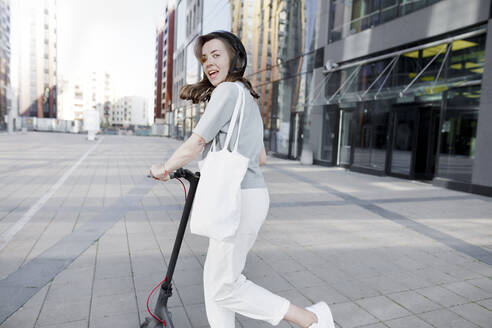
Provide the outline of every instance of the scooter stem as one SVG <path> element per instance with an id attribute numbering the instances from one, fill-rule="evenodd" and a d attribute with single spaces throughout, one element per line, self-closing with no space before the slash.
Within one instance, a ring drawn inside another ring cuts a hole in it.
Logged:
<path id="1" fill-rule="evenodd" d="M 173 249 L 166 274 L 166 279 L 161 286 L 160 291 L 154 312 L 155 315 L 164 320 L 166 327 L 174 328 L 170 315 L 167 309 L 168 298 L 172 296 L 172 279 L 182 243 L 186 229 L 188 221 L 200 176 L 200 172 L 195 173 L 182 168 L 170 174 L 171 179 L 174 178 L 183 178 L 190 182 L 190 187 L 182 215 Z M 161 327 L 161 324 L 153 318 L 147 318 L 141 326 L 146 328 Z"/>

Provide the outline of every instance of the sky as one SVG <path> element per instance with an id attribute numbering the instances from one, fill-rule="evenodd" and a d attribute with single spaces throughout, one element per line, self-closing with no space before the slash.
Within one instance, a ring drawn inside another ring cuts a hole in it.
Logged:
<path id="1" fill-rule="evenodd" d="M 115 88 L 115 96 L 132 95 L 144 96 L 150 100 L 149 106 L 153 103 L 156 28 L 163 19 L 167 0 L 58 0 L 58 27 L 58 78 L 69 80 L 76 78 L 92 71 L 105 71 L 111 74 L 112 82 Z M 12 0 L 12 20 L 21 18 L 15 16 L 15 2 L 23 0 Z M 12 57 L 15 57 L 15 39 L 13 41 Z M 16 29 L 13 25 L 13 35 Z"/>

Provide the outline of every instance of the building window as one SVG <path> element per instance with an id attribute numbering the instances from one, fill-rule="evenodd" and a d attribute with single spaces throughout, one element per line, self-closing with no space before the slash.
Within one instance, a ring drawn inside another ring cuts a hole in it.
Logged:
<path id="1" fill-rule="evenodd" d="M 351 1 L 341 0 L 330 0 L 330 13 L 328 39 L 329 43 L 342 39 L 347 36 L 359 32 L 402 16 L 407 15 L 415 11 L 431 5 L 443 0 L 355 0 Z"/>
<path id="2" fill-rule="evenodd" d="M 380 0 L 354 0 L 353 2 L 351 22 L 351 33 L 356 33 L 379 24 L 379 18 Z"/>

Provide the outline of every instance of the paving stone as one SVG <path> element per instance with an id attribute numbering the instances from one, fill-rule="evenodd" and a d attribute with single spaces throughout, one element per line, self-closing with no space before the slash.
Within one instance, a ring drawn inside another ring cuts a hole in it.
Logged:
<path id="1" fill-rule="evenodd" d="M 80 267 L 82 268 L 77 267 L 73 268 L 71 267 L 61 272 L 55 277 L 54 282 L 57 285 L 71 284 L 79 282 L 80 283 L 92 283 L 93 277 L 93 271 L 94 271 L 93 267 Z"/>
<path id="2" fill-rule="evenodd" d="M 431 301 L 427 298 L 421 295 L 414 291 L 409 291 L 405 292 L 393 294 L 386 295 L 397 303 L 413 313 L 419 313 L 426 312 L 434 310 L 441 308 L 441 306 Z"/>
<path id="3" fill-rule="evenodd" d="M 98 264 L 96 268 L 95 277 L 97 279 L 110 279 L 127 277 L 131 277 L 131 268 L 129 260 L 125 261 L 121 261 L 110 263 Z"/>
<path id="4" fill-rule="evenodd" d="M 308 287 L 319 286 L 327 284 L 308 271 L 304 270 L 302 271 L 298 271 L 283 273 L 282 276 L 288 281 L 296 288 L 300 289 Z"/>
<path id="5" fill-rule="evenodd" d="M 290 290 L 286 291 L 278 292 L 276 294 L 287 299 L 288 300 L 293 304 L 294 304 L 300 307 L 306 307 L 315 303 L 317 303 L 310 300 L 299 291 L 297 290 Z"/>
<path id="6" fill-rule="evenodd" d="M 385 322 L 386 325 L 391 328 L 432 328 L 432 326 L 425 322 L 421 319 L 415 316 L 407 316 L 409 317 L 405 317 L 388 321 Z"/>
<path id="7" fill-rule="evenodd" d="M 441 286 L 453 292 L 466 298 L 471 301 L 477 301 L 486 299 L 492 297 L 492 293 L 487 292 L 465 281 L 461 282 L 450 284 L 443 285 Z"/>
<path id="8" fill-rule="evenodd" d="M 439 304 L 445 307 L 447 307 L 460 304 L 464 304 L 469 302 L 465 297 L 458 295 L 442 287 L 438 286 L 433 286 L 435 287 L 430 287 L 416 290 L 416 292 L 426 297 L 434 302 Z"/>
<path id="9" fill-rule="evenodd" d="M 29 327 L 33 327 L 39 314 L 39 308 L 35 309 L 31 307 L 23 307 L 18 310 L 12 315 L 3 322 L 0 326 L 0 328 Z"/>
<path id="10" fill-rule="evenodd" d="M 342 303 L 331 306 L 332 313 L 335 321 L 343 328 L 349 328 L 361 326 L 379 322 L 379 320 L 357 305 L 351 302 L 349 303 Z"/>
<path id="11" fill-rule="evenodd" d="M 482 278 L 483 277 L 479 274 L 470 270 L 466 269 L 466 264 L 464 264 L 465 268 L 455 265 L 448 266 L 445 268 L 437 267 L 438 270 L 443 272 L 459 280 L 463 280 L 476 279 Z"/>
<path id="12" fill-rule="evenodd" d="M 362 328 L 387 328 L 388 326 L 382 323 L 375 323 L 377 324 L 372 324 L 361 326 L 359 327 Z"/>
<path id="13" fill-rule="evenodd" d="M 38 325 L 42 326 L 58 324 L 63 324 L 75 321 L 78 321 L 88 319 L 89 315 L 89 302 L 70 302 L 66 302 L 54 303 L 46 303 L 43 307 L 38 319 Z"/>
<path id="14" fill-rule="evenodd" d="M 305 270 L 305 267 L 300 264 L 296 261 L 291 259 L 281 259 L 283 260 L 278 260 L 271 262 L 271 265 L 277 273 L 287 273 L 301 271 Z"/>
<path id="15" fill-rule="evenodd" d="M 380 294 L 379 292 L 365 284 L 359 281 L 355 280 L 346 280 L 348 281 L 339 282 L 331 286 L 341 293 L 341 294 L 347 297 L 352 300 L 355 300 L 370 297 L 379 296 Z"/>
<path id="16" fill-rule="evenodd" d="M 112 328 L 116 327 L 121 328 L 134 328 L 139 326 L 138 312 L 130 312 L 128 313 L 120 313 L 116 315 L 109 315 L 102 317 L 96 317 L 91 320 L 91 327 L 96 328 Z"/>
<path id="17" fill-rule="evenodd" d="M 361 278 L 361 282 L 380 292 L 382 294 L 386 294 L 405 291 L 409 289 L 408 287 L 401 283 L 395 280 L 391 277 L 385 276 L 378 276 L 370 278 L 362 279 Z"/>
<path id="18" fill-rule="evenodd" d="M 110 315 L 126 313 L 133 312 L 137 312 L 137 307 L 135 294 L 131 293 L 121 294 L 115 295 L 94 297 L 92 300 L 91 313 L 91 318 L 99 318 L 104 317 Z"/>
<path id="19" fill-rule="evenodd" d="M 267 289 L 273 292 L 278 292 L 290 290 L 294 288 L 290 283 L 279 275 L 267 275 L 269 276 L 260 277 L 256 278 L 253 282 L 258 285 Z"/>
<path id="20" fill-rule="evenodd" d="M 447 309 L 441 309 L 417 315 L 423 320 L 436 327 L 457 328 L 477 328 L 478 326 L 470 322 L 453 312 Z"/>
<path id="21" fill-rule="evenodd" d="M 36 327 L 45 328 L 87 328 L 89 324 L 88 325 L 88 320 L 77 320 L 79 321 L 67 322 L 61 324 L 49 325 L 42 326 L 40 325 L 36 325 Z"/>
<path id="22" fill-rule="evenodd" d="M 76 302 L 84 302 L 89 303 L 92 295 L 92 281 L 88 283 L 86 282 L 78 282 L 76 281 L 72 283 L 61 284 L 57 284 L 53 283 L 50 289 L 46 298 L 46 303 Z"/>
<path id="23" fill-rule="evenodd" d="M 492 326 L 492 312 L 478 305 L 473 303 L 461 305 L 449 308 L 452 311 L 483 328 L 488 328 Z"/>
<path id="24" fill-rule="evenodd" d="M 427 267 L 429 268 L 421 269 L 413 273 L 417 275 L 417 276 L 430 282 L 433 284 L 442 284 L 455 282 L 458 280 L 457 279 L 443 272 L 431 267 Z"/>
<path id="25" fill-rule="evenodd" d="M 492 298 L 478 302 L 477 303 L 491 311 L 492 311 Z"/>
<path id="26" fill-rule="evenodd" d="M 314 303 L 321 301 L 325 301 L 327 304 L 344 303 L 348 302 L 349 300 L 347 297 L 341 294 L 335 289 L 332 287 L 324 285 L 325 286 L 319 286 L 313 287 L 303 288 L 299 291 L 303 294 L 308 298 Z"/>
<path id="27" fill-rule="evenodd" d="M 191 326 L 194 327 L 201 327 L 208 326 L 208 320 L 206 315 L 205 308 L 203 304 L 198 304 L 200 305 L 195 305 L 187 306 L 186 308 L 186 312 L 191 322 Z"/>
<path id="28" fill-rule="evenodd" d="M 357 301 L 355 302 L 365 309 L 374 316 L 379 319 L 383 321 L 406 316 L 411 315 L 408 311 L 383 295 L 378 297 L 369 298 Z"/>
<path id="29" fill-rule="evenodd" d="M 240 325 L 236 324 L 236 327 L 251 328 L 268 328 L 272 327 L 269 323 L 257 320 L 251 319 L 239 319 Z M 275 327 L 284 328 L 289 328 L 294 327 L 288 323 L 284 321 Z M 236 316 L 239 317 L 239 315 Z"/>
<path id="30" fill-rule="evenodd" d="M 176 285 L 179 286 L 199 285 L 203 285 L 203 271 L 204 270 L 201 269 L 197 270 L 177 270 L 174 272 L 173 279 Z"/>
<path id="31" fill-rule="evenodd" d="M 331 285 L 335 285 L 340 282 L 343 282 L 349 280 L 355 280 L 355 277 L 337 268 L 335 264 L 325 264 L 321 265 L 317 264 L 319 265 L 309 267 L 309 271 L 318 277 L 326 282 Z"/>
<path id="32" fill-rule="evenodd" d="M 134 292 L 133 281 L 131 277 L 119 277 L 121 278 L 107 279 L 98 279 L 94 281 L 94 289 L 93 293 L 95 297 L 104 296 L 123 294 Z"/>
<path id="33" fill-rule="evenodd" d="M 433 286 L 434 284 L 428 281 L 424 278 L 420 277 L 414 272 L 398 272 L 400 273 L 390 274 L 388 276 L 398 283 L 406 287 L 411 290 L 416 289 Z"/>
<path id="34" fill-rule="evenodd" d="M 188 286 L 180 287 L 178 292 L 180 297 L 182 301 L 185 306 L 190 305 L 199 304 L 203 304 L 204 302 L 204 297 L 203 286 L 201 285 L 190 285 Z"/>
<path id="35" fill-rule="evenodd" d="M 471 280 L 467 281 L 469 283 L 489 293 L 492 293 L 492 276 L 490 277 L 484 278 Z"/>

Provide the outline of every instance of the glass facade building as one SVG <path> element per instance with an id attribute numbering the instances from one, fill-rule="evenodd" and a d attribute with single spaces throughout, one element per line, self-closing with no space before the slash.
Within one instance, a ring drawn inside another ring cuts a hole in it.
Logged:
<path id="1" fill-rule="evenodd" d="M 264 133 L 266 149 L 278 156 L 290 158 L 299 158 L 302 151 L 303 139 L 309 132 L 309 126 L 304 118 L 308 116 L 308 97 L 312 88 L 311 81 L 317 52 L 315 48 L 317 0 L 296 1 L 292 0 L 274 1 L 260 1 L 232 0 L 231 4 L 232 10 L 232 32 L 240 36 L 248 52 L 248 66 L 246 75 L 260 96 L 259 105 L 264 121 Z M 317 61 L 322 64 L 322 58 Z"/>
<path id="2" fill-rule="evenodd" d="M 328 106 L 337 104 L 341 111 L 342 121 L 350 119 L 353 123 L 346 122 L 345 126 L 350 126 L 353 136 L 350 144 L 344 149 L 351 154 L 342 154 L 352 165 L 412 177 L 432 177 L 436 166 L 432 163 L 422 163 L 428 156 L 437 152 L 440 118 L 444 112 L 442 129 L 448 131 L 445 138 L 441 138 L 441 153 L 447 154 L 446 163 L 454 162 L 451 157 L 461 157 L 461 171 L 473 155 L 473 145 L 475 136 L 471 128 L 476 126 L 480 89 L 479 85 L 482 78 L 484 61 L 486 26 L 471 34 L 479 33 L 473 36 L 409 51 L 399 50 L 391 57 L 350 66 L 336 71 L 327 78 L 325 97 L 330 100 Z M 462 111 L 466 111 L 467 123 L 463 122 Z M 429 145 L 422 146 L 425 140 L 433 140 Z M 452 169 L 448 164 L 447 171 L 451 174 Z M 471 165 L 467 165 L 470 176 Z M 430 126 L 420 126 L 424 122 Z"/>
<path id="3" fill-rule="evenodd" d="M 319 0 L 283 0 L 279 1 L 239 0 L 213 0 L 203 1 L 202 34 L 218 30 L 226 30 L 231 31 L 240 37 L 248 53 L 248 62 L 246 76 L 260 96 L 258 103 L 264 120 L 265 142 L 266 149 L 279 156 L 298 159 L 302 150 L 303 139 L 309 131 L 309 126 L 304 118 L 308 108 L 308 96 L 311 89 L 311 79 L 317 53 L 319 66 L 322 66 L 322 52 L 315 52 L 316 14 Z M 185 25 L 178 22 L 185 20 L 186 6 L 193 6 L 194 2 L 179 1 L 177 7 L 177 48 L 183 47 L 184 51 L 175 58 L 175 73 L 173 104 L 175 111 L 175 122 L 176 138 L 187 138 L 204 110 L 205 106 L 196 106 L 178 99 L 179 89 L 185 84 L 193 83 L 202 78 L 202 72 L 193 54 L 193 41 L 187 41 Z M 187 73 L 181 75 L 179 71 Z"/>
<path id="4" fill-rule="evenodd" d="M 483 82 L 487 64 L 486 55 L 488 27 L 490 1 L 478 1 L 473 4 L 451 1 L 355 0 L 351 2 L 331 0 L 327 9 L 329 13 L 324 61 L 337 63 L 318 72 L 318 80 L 324 91 L 322 103 L 316 103 L 315 110 L 323 122 L 317 125 L 319 140 L 313 140 L 315 162 L 327 165 L 340 165 L 356 171 L 414 179 L 431 180 L 437 184 L 457 187 L 462 190 L 474 191 L 491 194 L 491 186 L 476 179 L 477 144 L 485 145 L 489 140 L 477 138 L 480 115 Z M 480 8 L 488 10 L 465 19 L 455 19 L 457 12 L 475 11 Z M 408 28 L 422 35 L 415 37 L 401 33 Z M 433 17 L 449 26 L 433 26 Z M 428 27 L 420 30 L 417 26 Z M 353 49 L 349 54 L 345 49 Z"/>

